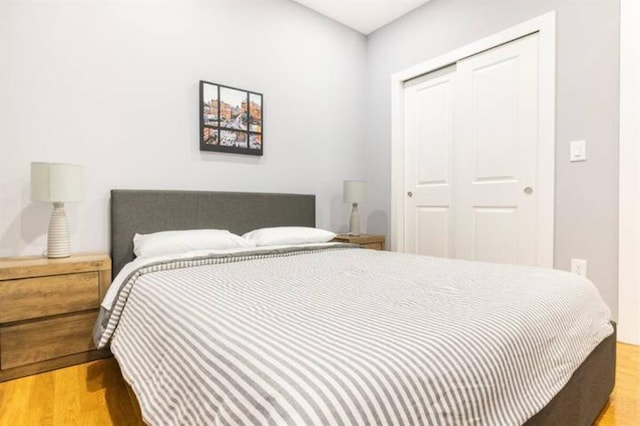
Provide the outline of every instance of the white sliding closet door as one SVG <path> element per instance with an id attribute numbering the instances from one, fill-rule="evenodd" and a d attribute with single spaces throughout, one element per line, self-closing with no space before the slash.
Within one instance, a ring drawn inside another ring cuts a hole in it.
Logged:
<path id="1" fill-rule="evenodd" d="M 452 171 L 453 139 L 453 108 L 455 65 L 410 81 L 405 86 L 405 136 L 408 143 L 405 144 L 405 187 L 407 191 L 405 210 L 406 214 L 405 223 L 408 231 L 405 238 L 406 252 L 445 257 L 451 256 L 450 232 L 451 222 Z"/>
<path id="2" fill-rule="evenodd" d="M 529 265 L 536 265 L 536 208 L 537 188 L 536 184 L 538 125 L 538 81 L 537 36 L 529 36 L 458 62 L 458 73 L 455 144 L 456 148 L 456 211 L 455 256 L 459 258 Z"/>
<path id="3" fill-rule="evenodd" d="M 531 35 L 461 60 L 452 66 L 405 83 L 405 250 L 414 253 L 457 258 L 529 265 L 537 265 L 537 159 L 539 130 L 538 107 L 538 35 Z"/>

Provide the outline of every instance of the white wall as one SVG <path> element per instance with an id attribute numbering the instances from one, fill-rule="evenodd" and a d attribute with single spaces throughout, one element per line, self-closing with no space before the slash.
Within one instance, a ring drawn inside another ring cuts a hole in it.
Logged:
<path id="1" fill-rule="evenodd" d="M 390 117 L 390 75 L 426 60 L 434 58 L 552 10 L 557 10 L 556 175 L 555 247 L 554 267 L 569 270 L 571 258 L 588 259 L 588 276 L 598 287 L 604 299 L 617 317 L 617 284 L 618 168 L 619 0 L 534 0 L 526 1 L 500 0 L 434 0 L 368 36 L 367 75 L 367 164 L 370 187 L 375 189 L 373 198 L 366 206 L 369 212 L 367 231 L 388 234 L 390 205 Z M 569 141 L 587 139 L 588 162 L 569 163 Z"/>
<path id="2" fill-rule="evenodd" d="M 67 205 L 74 250 L 108 250 L 108 192 L 111 188 L 172 189 L 308 193 L 317 193 L 317 226 L 344 231 L 349 209 L 341 201 L 342 180 L 362 178 L 366 169 L 360 160 L 364 146 L 364 83 L 366 38 L 289 0 L 116 1 L 4 0 L 0 4 L 0 256 L 40 253 L 46 245 L 46 231 L 51 205 L 29 201 L 29 163 L 36 160 L 86 164 L 86 201 Z M 198 81 L 202 79 L 264 93 L 265 154 L 262 158 L 216 153 L 201 153 L 198 148 Z"/>
<path id="3" fill-rule="evenodd" d="M 628 343 L 640 344 L 640 268 L 640 208 L 640 26 L 640 3 L 636 0 L 621 0 L 621 50 L 620 101 L 620 213 L 619 236 L 620 249 L 619 258 L 619 312 L 618 339 Z"/>

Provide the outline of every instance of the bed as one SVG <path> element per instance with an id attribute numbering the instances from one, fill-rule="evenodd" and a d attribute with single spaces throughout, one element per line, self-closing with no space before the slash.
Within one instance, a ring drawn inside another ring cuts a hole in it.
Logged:
<path id="1" fill-rule="evenodd" d="M 240 253 L 219 253 L 150 261 L 133 266 L 132 235 L 167 230 L 206 228 L 228 229 L 238 235 L 263 226 L 315 226 L 315 197 L 310 195 L 112 190 L 111 205 L 112 256 L 115 275 L 126 266 L 122 284 L 109 310 L 104 309 L 95 329 L 98 345 L 110 345 L 124 376 L 136 394 L 145 420 L 150 424 L 464 424 L 591 425 L 606 402 L 613 388 L 615 364 L 615 329 L 594 286 L 574 275 L 555 271 L 376 252 L 339 244 L 250 249 Z"/>

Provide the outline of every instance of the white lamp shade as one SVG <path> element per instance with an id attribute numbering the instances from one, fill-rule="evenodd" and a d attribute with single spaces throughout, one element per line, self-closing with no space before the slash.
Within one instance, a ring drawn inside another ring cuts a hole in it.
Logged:
<path id="1" fill-rule="evenodd" d="M 358 203 L 366 201 L 368 193 L 368 183 L 365 181 L 344 181 L 343 192 L 343 198 L 344 202 L 353 203 Z"/>
<path id="2" fill-rule="evenodd" d="M 31 164 L 31 199 L 34 201 L 67 202 L 80 201 L 84 198 L 84 166 L 78 165 L 54 163 L 45 163 L 35 162 Z"/>

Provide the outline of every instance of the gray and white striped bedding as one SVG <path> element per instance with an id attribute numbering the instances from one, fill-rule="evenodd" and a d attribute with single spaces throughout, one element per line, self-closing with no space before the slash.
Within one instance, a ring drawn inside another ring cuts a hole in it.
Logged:
<path id="1" fill-rule="evenodd" d="M 522 425 L 548 403 L 597 344 L 612 333 L 609 312 L 594 286 L 586 278 L 560 271 L 443 259 L 369 250 L 336 247 L 204 257 L 144 266 L 125 280 L 113 307 L 96 327 L 99 346 L 110 344 L 124 375 L 138 397 L 145 421 L 153 425 L 366 425 L 380 424 L 479 425 Z"/>

